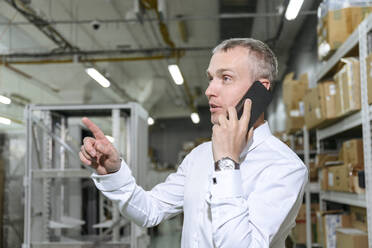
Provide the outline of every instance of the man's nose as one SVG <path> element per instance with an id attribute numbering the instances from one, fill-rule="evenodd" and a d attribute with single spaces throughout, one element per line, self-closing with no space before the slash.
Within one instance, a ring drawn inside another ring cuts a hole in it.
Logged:
<path id="1" fill-rule="evenodd" d="M 215 83 L 212 81 L 211 81 L 205 92 L 205 96 L 206 94 L 207 98 L 210 98 L 212 96 L 216 96 L 217 94 L 218 88 L 217 90 L 216 84 L 217 83 Z"/>

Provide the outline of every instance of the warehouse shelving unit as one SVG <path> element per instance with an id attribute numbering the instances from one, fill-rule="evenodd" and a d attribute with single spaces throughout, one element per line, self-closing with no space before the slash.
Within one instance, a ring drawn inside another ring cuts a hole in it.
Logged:
<path id="1" fill-rule="evenodd" d="M 361 110 L 343 119 L 332 125 L 325 128 L 316 130 L 317 142 L 318 151 L 322 150 L 321 141 L 360 126 L 362 127 L 364 150 L 364 157 L 365 175 L 366 187 L 365 194 L 357 194 L 337 192 L 330 192 L 320 191 L 320 208 L 324 210 L 323 200 L 367 208 L 368 232 L 368 237 L 369 247 L 372 247 L 372 164 L 371 129 L 372 106 L 368 106 L 367 81 L 366 58 L 372 48 L 371 36 L 369 33 L 372 28 L 372 15 L 369 15 L 351 35 L 330 59 L 322 64 L 314 77 L 317 82 L 329 75 L 335 68 L 340 59 L 348 55 L 354 51 L 359 47 L 360 74 L 361 92 Z M 306 245 L 311 248 L 311 242 Z"/>
<path id="2" fill-rule="evenodd" d="M 310 145 L 309 132 L 304 125 L 303 129 L 295 134 L 290 135 L 290 145 L 292 150 L 295 151 L 298 156 L 303 156 L 303 162 L 307 167 L 310 172 L 310 155 L 316 154 L 317 150 L 310 150 Z M 310 179 L 305 187 L 304 193 L 306 208 L 306 243 L 307 247 L 317 247 L 321 246 L 317 244 L 313 244 L 311 239 L 312 235 L 311 220 L 311 194 L 317 193 L 318 195 L 320 192 L 320 184 L 317 182 L 310 182 Z M 295 149 L 295 136 L 300 136 L 303 140 L 303 150 L 299 150 Z"/>
<path id="3" fill-rule="evenodd" d="M 68 143 L 67 136 L 69 119 L 79 119 L 84 116 L 111 119 L 112 123 L 112 135 L 114 139 L 114 145 L 131 168 L 132 173 L 139 185 L 144 182 L 147 152 L 147 113 L 138 103 L 129 103 L 128 104 L 106 105 L 57 105 L 53 106 L 33 105 L 28 105 L 25 111 L 25 118 L 27 122 L 26 137 L 27 146 L 26 159 L 26 174 L 24 178 L 25 196 L 24 241 L 22 248 L 32 248 L 39 247 L 58 248 L 70 246 L 77 247 L 126 247 L 135 248 L 142 247 L 139 243 L 140 237 L 146 237 L 145 231 L 134 224 L 120 217 L 120 213 L 116 204 L 106 204 L 101 193 L 98 198 L 99 212 L 98 222 L 91 227 L 99 230 L 99 235 L 80 235 L 79 228 L 86 223 L 78 218 L 71 217 L 66 205 L 69 200 L 76 201 L 76 198 L 71 199 L 67 192 L 74 192 L 76 185 L 68 181 L 78 179 L 89 178 L 92 171 L 89 167 L 82 166 L 78 158 L 78 149 Z M 109 219 L 105 218 L 104 212 L 108 213 Z"/>

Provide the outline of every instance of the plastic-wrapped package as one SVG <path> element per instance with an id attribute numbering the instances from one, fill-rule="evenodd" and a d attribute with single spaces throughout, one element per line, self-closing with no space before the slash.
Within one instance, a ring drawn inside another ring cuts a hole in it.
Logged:
<path id="1" fill-rule="evenodd" d="M 318 9 L 318 23 L 317 27 L 318 41 L 318 58 L 321 60 L 327 59 L 332 53 L 346 41 L 349 36 L 358 26 L 368 14 L 372 12 L 372 0 L 324 0 L 320 5 Z"/>
<path id="2" fill-rule="evenodd" d="M 329 11 L 333 11 L 351 7 L 371 7 L 372 5 L 372 1 L 370 0 L 325 0 L 319 5 L 318 10 L 318 18 L 321 18 L 325 16 L 328 12 Z"/>

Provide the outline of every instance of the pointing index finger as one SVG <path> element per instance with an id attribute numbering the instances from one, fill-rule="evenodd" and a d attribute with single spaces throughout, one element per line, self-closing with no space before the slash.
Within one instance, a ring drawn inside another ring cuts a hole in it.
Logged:
<path id="1" fill-rule="evenodd" d="M 86 117 L 84 117 L 83 116 L 82 121 L 87 128 L 92 132 L 96 139 L 99 139 L 106 138 L 104 134 L 100 129 L 99 127 L 94 124 L 91 120 Z"/>

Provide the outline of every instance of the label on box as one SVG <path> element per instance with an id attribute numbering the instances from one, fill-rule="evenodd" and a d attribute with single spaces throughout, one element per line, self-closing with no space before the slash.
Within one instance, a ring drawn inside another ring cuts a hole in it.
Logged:
<path id="1" fill-rule="evenodd" d="M 319 108 L 316 108 L 315 110 L 315 114 L 318 119 L 321 119 L 321 113 Z"/>
<path id="2" fill-rule="evenodd" d="M 329 172 L 328 175 L 328 185 L 330 186 L 334 186 L 334 178 L 333 173 Z"/>
<path id="3" fill-rule="evenodd" d="M 293 117 L 299 117 L 300 115 L 300 111 L 298 110 L 291 110 L 290 112 L 290 116 Z"/>
<path id="4" fill-rule="evenodd" d="M 326 100 L 329 101 L 331 100 L 331 97 L 330 96 L 326 96 Z"/>
<path id="5" fill-rule="evenodd" d="M 329 87 L 329 91 L 330 95 L 335 95 L 336 93 L 336 85 L 334 84 L 330 84 Z M 327 97 L 329 97 L 328 95 Z"/>

